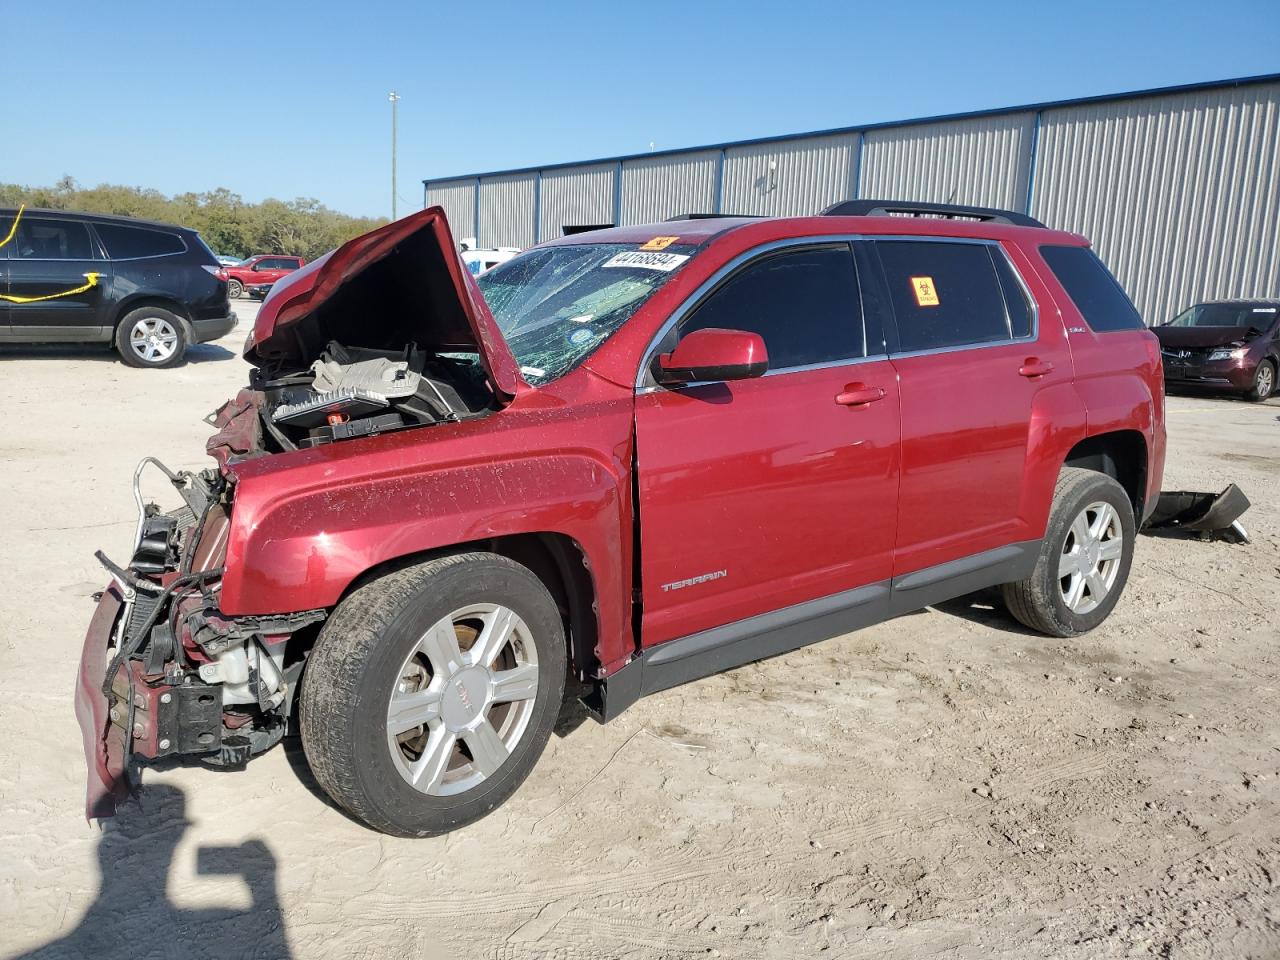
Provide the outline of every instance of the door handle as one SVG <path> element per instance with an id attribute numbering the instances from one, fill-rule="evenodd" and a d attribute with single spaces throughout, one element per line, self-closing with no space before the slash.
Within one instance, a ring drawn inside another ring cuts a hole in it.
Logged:
<path id="1" fill-rule="evenodd" d="M 1053 363 L 1046 361 L 1042 361 L 1038 358 L 1034 357 L 1027 357 L 1018 372 L 1021 376 L 1031 378 L 1042 376 L 1051 372 L 1054 368 Z"/>
<path id="2" fill-rule="evenodd" d="M 877 387 L 868 387 L 860 381 L 846 385 L 843 391 L 836 395 L 835 400 L 837 404 L 854 407 L 866 405 L 882 399 L 885 395 L 884 389 Z"/>

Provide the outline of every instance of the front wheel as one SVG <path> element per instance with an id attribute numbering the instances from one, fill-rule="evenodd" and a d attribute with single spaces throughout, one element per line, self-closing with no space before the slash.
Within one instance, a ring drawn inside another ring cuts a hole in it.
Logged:
<path id="1" fill-rule="evenodd" d="M 1098 627 L 1116 605 L 1125 585 L 1130 569 L 1136 536 L 1133 508 L 1125 491 L 1115 479 L 1095 471 L 1069 467 L 1062 470 L 1056 486 L 1048 524 L 1034 572 L 1028 579 L 1002 586 L 1005 605 L 1017 620 L 1034 630 L 1056 637 L 1071 637 Z"/>
<path id="2" fill-rule="evenodd" d="M 1254 402 L 1262 402 L 1270 397 L 1275 388 L 1276 380 L 1276 372 L 1274 364 L 1269 359 L 1263 359 L 1256 369 L 1253 386 L 1244 395 L 1245 399 Z"/>
<path id="3" fill-rule="evenodd" d="M 442 834 L 478 819 L 506 800 L 529 774 L 545 746 L 562 702 L 566 670 L 566 644 L 559 611 L 542 582 L 528 569 L 499 555 L 472 553 L 440 558 L 386 575 L 355 590 L 327 621 L 308 660 L 301 692 L 301 732 L 306 757 L 318 781 L 337 803 L 374 828 L 400 837 Z"/>
<path id="4" fill-rule="evenodd" d="M 228 297 L 231 299 L 239 299 L 242 295 L 244 291 L 244 287 L 241 281 L 233 278 L 228 280 Z"/>

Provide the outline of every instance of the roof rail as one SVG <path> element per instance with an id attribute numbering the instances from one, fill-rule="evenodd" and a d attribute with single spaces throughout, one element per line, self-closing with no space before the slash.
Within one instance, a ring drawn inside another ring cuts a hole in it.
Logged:
<path id="1" fill-rule="evenodd" d="M 727 213 L 705 213 L 691 212 L 666 218 L 665 222 L 708 219 L 727 218 L 748 218 L 757 219 L 762 218 L 757 215 L 750 215 Z"/>
<path id="2" fill-rule="evenodd" d="M 825 216 L 883 216 L 924 217 L 973 220 L 1022 226 L 1044 228 L 1045 224 L 1025 214 L 1000 209 L 963 205 L 866 199 L 837 202 L 821 212 Z"/>

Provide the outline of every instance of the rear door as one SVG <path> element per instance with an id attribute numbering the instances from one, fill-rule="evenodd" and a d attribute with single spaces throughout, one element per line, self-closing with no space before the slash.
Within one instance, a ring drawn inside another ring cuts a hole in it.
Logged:
<path id="1" fill-rule="evenodd" d="M 707 326 L 759 332 L 769 352 L 769 372 L 759 379 L 660 387 L 646 374 L 636 398 L 642 600 L 642 645 L 648 646 L 889 578 L 891 571 L 898 468 L 898 388 L 874 317 L 864 323 L 852 250 L 848 242 L 806 242 L 762 250 L 726 267 L 678 310 L 655 352 L 670 351 L 682 335 Z"/>
<path id="2" fill-rule="evenodd" d="M 1026 285 L 1000 243 L 976 240 L 897 238 L 874 240 L 894 323 L 890 352 L 901 390 L 903 459 L 895 554 L 895 576 L 1042 536 L 1021 513 L 1033 405 L 1039 393 L 1072 382 L 1072 364 L 1062 328 L 1055 315 L 1042 324 Z"/>
<path id="3" fill-rule="evenodd" d="M 109 264 L 103 258 L 85 223 L 72 219 L 31 217 L 24 214 L 19 220 L 14 238 L 5 248 L 9 253 L 8 266 L 9 324 L 15 338 L 34 340 L 94 340 L 103 338 L 103 307 L 111 276 Z"/>

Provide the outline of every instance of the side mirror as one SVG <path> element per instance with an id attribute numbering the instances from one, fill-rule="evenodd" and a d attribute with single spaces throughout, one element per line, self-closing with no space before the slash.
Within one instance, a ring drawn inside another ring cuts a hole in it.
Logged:
<path id="1" fill-rule="evenodd" d="M 663 384 L 675 384 L 708 381 L 729 381 L 753 378 L 763 375 L 768 370 L 768 358 L 764 341 L 758 334 L 736 330 L 708 328 L 695 331 L 682 338 L 671 353 L 659 355 L 656 379 Z"/>

